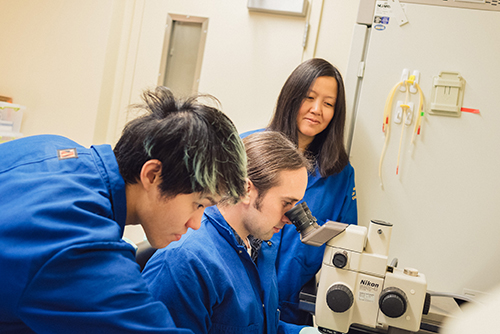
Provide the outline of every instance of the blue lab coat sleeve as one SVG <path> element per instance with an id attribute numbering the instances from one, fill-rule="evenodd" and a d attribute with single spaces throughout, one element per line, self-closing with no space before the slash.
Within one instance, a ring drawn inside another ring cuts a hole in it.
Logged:
<path id="1" fill-rule="evenodd" d="M 300 332 L 305 326 L 288 323 L 281 320 L 280 319 L 278 326 L 278 334 L 299 334 Z"/>
<path id="2" fill-rule="evenodd" d="M 97 242 L 89 244 L 85 243 L 76 245 L 59 252 L 44 264 L 24 291 L 19 301 L 18 314 L 30 328 L 38 332 L 57 333 L 173 333 L 191 333 L 183 330 L 177 330 L 164 305 L 152 298 L 134 260 L 134 250 L 126 243 Z"/>
<path id="3" fill-rule="evenodd" d="M 211 307 L 217 304 L 217 282 L 212 281 L 212 275 L 216 276 L 217 272 L 210 272 L 201 259 L 185 248 L 175 248 L 167 250 L 158 250 L 149 261 L 143 273 L 145 279 L 148 283 L 149 289 L 155 298 L 167 305 L 177 326 L 182 326 L 200 334 L 208 333 L 212 326 L 211 315 Z"/>
<path id="4" fill-rule="evenodd" d="M 121 240 L 125 224 L 126 214 L 125 185 L 110 145 L 101 145 L 87 149 L 64 137 L 47 135 L 22 138 L 0 145 L 0 265 L 0 333 L 49 333 L 53 334 L 66 333 L 192 333 L 186 330 L 176 329 L 165 306 L 152 297 L 135 261 L 135 251 L 133 247 Z"/>

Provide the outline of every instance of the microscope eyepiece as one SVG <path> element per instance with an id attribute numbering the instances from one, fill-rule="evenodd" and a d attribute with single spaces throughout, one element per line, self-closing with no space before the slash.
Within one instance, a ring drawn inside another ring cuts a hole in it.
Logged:
<path id="1" fill-rule="evenodd" d="M 316 218 L 312 214 L 306 203 L 307 202 L 301 202 L 287 212 L 285 214 L 295 226 L 297 231 L 301 233 L 305 230 L 312 225 L 316 224 Z"/>

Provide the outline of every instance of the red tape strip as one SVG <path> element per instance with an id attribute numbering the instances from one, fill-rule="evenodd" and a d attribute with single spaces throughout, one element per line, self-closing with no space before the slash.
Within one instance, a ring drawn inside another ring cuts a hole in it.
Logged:
<path id="1" fill-rule="evenodd" d="M 471 113 L 478 114 L 480 113 L 479 109 L 475 109 L 462 107 L 461 110 L 463 112 L 467 112 Z"/>

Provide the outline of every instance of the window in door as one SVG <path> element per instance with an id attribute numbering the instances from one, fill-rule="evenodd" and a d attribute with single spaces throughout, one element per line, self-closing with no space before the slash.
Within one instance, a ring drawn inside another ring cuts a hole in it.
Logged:
<path id="1" fill-rule="evenodd" d="M 167 20 L 163 52 L 159 77 L 159 85 L 163 85 L 169 87 L 175 94 L 188 95 L 197 93 L 198 89 L 202 61 L 207 31 L 208 22 L 208 18 L 181 15 L 169 14 Z"/>

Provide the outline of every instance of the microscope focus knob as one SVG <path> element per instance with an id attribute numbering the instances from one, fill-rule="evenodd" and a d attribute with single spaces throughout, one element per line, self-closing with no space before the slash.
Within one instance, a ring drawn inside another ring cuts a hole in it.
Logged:
<path id="1" fill-rule="evenodd" d="M 429 313 L 431 302 L 431 296 L 427 291 L 425 296 L 423 309 L 422 314 L 427 315 Z"/>
<path id="2" fill-rule="evenodd" d="M 339 251 L 334 254 L 332 262 L 335 267 L 340 268 L 344 268 L 346 265 L 348 260 L 347 253 L 346 251 Z"/>
<path id="3" fill-rule="evenodd" d="M 383 290 L 380 297 L 379 302 L 379 306 L 382 313 L 391 318 L 397 318 L 401 316 L 405 313 L 407 308 L 408 302 L 406 295 L 402 290 L 396 287 L 390 287 Z"/>
<path id="4" fill-rule="evenodd" d="M 340 313 L 347 311 L 352 305 L 354 300 L 352 292 L 348 287 L 342 284 L 333 284 L 328 290 L 326 296 L 326 300 L 328 305 L 331 310 L 335 312 Z"/>

